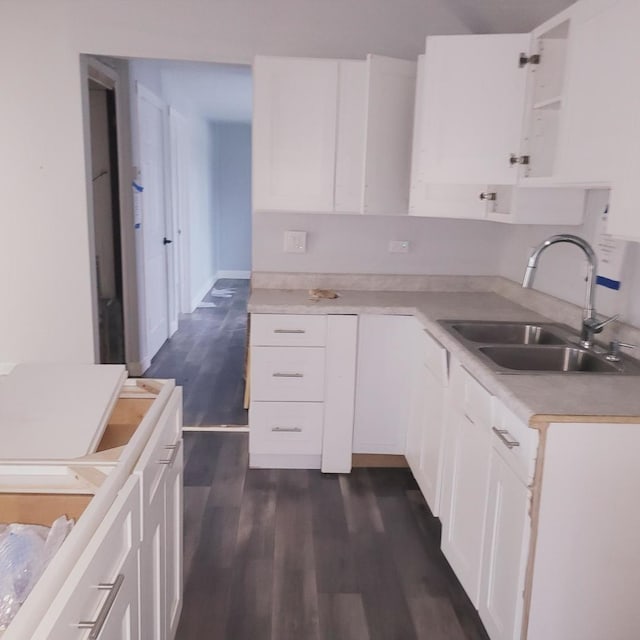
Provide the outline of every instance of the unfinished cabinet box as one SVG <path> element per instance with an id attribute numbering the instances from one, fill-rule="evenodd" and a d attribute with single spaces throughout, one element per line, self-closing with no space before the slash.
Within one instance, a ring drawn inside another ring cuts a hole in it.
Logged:
<path id="1" fill-rule="evenodd" d="M 123 380 L 123 368 L 104 370 L 101 366 L 64 365 L 20 365 L 2 381 L 3 389 L 12 389 L 15 400 L 33 393 L 31 382 L 48 378 L 50 387 L 43 395 L 55 409 L 53 416 L 45 404 L 22 409 L 32 422 L 28 428 L 58 424 L 44 439 L 62 441 L 50 449 L 36 441 L 31 449 L 25 440 L 16 444 L 24 455 L 0 460 L 0 516 L 3 521 L 33 522 L 50 526 L 55 518 L 63 514 L 76 519 L 76 524 L 3 636 L 3 640 L 85 638 L 91 625 L 101 638 L 173 638 L 181 608 L 182 586 L 182 501 L 181 390 L 171 381 L 147 380 Z M 67 451 L 65 425 L 75 428 L 82 417 L 93 416 L 95 421 L 85 423 L 81 440 L 68 446 L 88 448 L 84 455 L 71 459 L 63 457 Z M 149 572 L 143 561 L 149 549 L 156 549 L 157 570 Z M 21 422 L 21 413 L 14 410 L 12 423 L 0 420 L 0 429 L 16 428 Z M 153 524 L 155 518 L 161 523 L 162 546 Z M 152 614 L 146 606 L 149 597 L 159 604 Z M 98 590 L 97 583 L 108 585 Z"/>

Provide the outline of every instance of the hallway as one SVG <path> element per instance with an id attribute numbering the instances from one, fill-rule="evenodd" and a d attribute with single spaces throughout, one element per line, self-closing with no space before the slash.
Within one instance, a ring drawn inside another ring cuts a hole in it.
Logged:
<path id="1" fill-rule="evenodd" d="M 180 318 L 178 331 L 164 344 L 153 360 L 151 366 L 143 376 L 149 378 L 175 378 L 176 384 L 183 387 L 184 399 L 184 426 L 231 425 L 247 425 L 247 411 L 243 408 L 244 390 L 244 366 L 247 325 L 247 303 L 250 286 L 250 280 L 232 279 L 219 279 L 203 300 L 202 305 L 191 314 L 184 314 Z"/>

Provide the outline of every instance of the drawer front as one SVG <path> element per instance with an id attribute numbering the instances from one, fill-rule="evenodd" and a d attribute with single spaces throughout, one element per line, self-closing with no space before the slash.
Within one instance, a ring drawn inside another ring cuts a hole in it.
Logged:
<path id="1" fill-rule="evenodd" d="M 326 342 L 327 318 L 323 315 L 294 315 L 272 314 L 251 314 L 250 344 L 257 346 L 325 346 Z"/>
<path id="2" fill-rule="evenodd" d="M 176 459 L 180 452 L 180 445 L 182 421 L 182 396 L 180 388 L 176 388 L 158 419 L 154 432 L 142 453 L 133 471 L 141 476 L 141 488 L 143 509 L 153 501 L 157 491 L 161 488 L 163 475 L 167 468 L 176 463 Z M 142 535 L 144 536 L 145 522 L 142 522 Z"/>
<path id="3" fill-rule="evenodd" d="M 86 624 L 84 628 L 77 627 L 81 623 L 99 622 L 103 618 L 104 627 L 97 637 L 108 639 L 122 638 L 128 640 L 138 639 L 138 552 L 140 524 L 139 479 L 133 475 L 123 488 L 65 582 L 31 640 L 86 640 L 93 631 Z M 93 632 L 98 631 L 94 624 Z"/>
<path id="4" fill-rule="evenodd" d="M 251 454 L 321 454 L 322 444 L 324 406 L 320 403 L 290 402 L 251 402 L 249 417 L 250 431 L 250 441 L 249 448 Z"/>
<path id="5" fill-rule="evenodd" d="M 294 348 L 290 347 L 253 347 L 251 353 L 251 398 L 256 401 L 294 401 L 307 402 L 322 401 L 324 396 L 324 349 L 309 347 Z"/>
<path id="6" fill-rule="evenodd" d="M 525 483 L 530 483 L 533 479 L 539 439 L 539 432 L 529 427 L 496 399 L 495 404 L 495 418 L 493 428 L 493 446 L 509 464 Z"/>
<path id="7" fill-rule="evenodd" d="M 480 384 L 458 361 L 452 363 L 450 381 L 450 392 L 453 405 L 458 407 L 461 413 L 467 416 L 472 422 L 476 422 L 489 427 L 493 425 L 493 395 Z"/>
<path id="8" fill-rule="evenodd" d="M 425 365 L 442 385 L 446 385 L 448 381 L 447 352 L 445 348 L 425 330 L 422 331 L 421 345 L 423 361 Z"/>

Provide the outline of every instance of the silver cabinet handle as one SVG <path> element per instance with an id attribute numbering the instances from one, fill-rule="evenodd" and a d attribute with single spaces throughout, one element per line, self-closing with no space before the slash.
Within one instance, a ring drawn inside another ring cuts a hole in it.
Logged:
<path id="1" fill-rule="evenodd" d="M 499 429 L 496 427 L 492 427 L 493 432 L 494 432 L 505 446 L 510 449 L 520 446 L 519 441 L 507 438 L 510 436 L 508 431 L 504 429 Z"/>
<path id="2" fill-rule="evenodd" d="M 171 445 L 167 445 L 163 448 L 172 452 L 169 459 L 163 459 L 156 461 L 160 464 L 172 466 L 177 456 L 179 449 L 179 444 L 175 444 Z"/>
<path id="3" fill-rule="evenodd" d="M 290 373 L 276 372 L 272 374 L 272 377 L 277 378 L 303 378 L 305 374 L 299 373 Z"/>
<path id="4" fill-rule="evenodd" d="M 110 611 L 113 605 L 124 580 L 124 574 L 118 574 L 113 583 L 100 583 L 97 589 L 104 590 L 108 590 L 109 592 L 101 608 L 96 617 L 95 621 L 82 621 L 77 624 L 78 628 L 91 630 L 88 636 L 88 640 L 96 640 L 99 636 Z"/>
<path id="5" fill-rule="evenodd" d="M 302 428 L 298 427 L 285 427 L 275 426 L 277 427 L 272 427 L 271 431 L 274 432 L 293 432 L 298 433 L 302 432 Z"/>
<path id="6" fill-rule="evenodd" d="M 273 333 L 278 334 L 305 334 L 307 330 L 301 329 L 274 329 Z"/>

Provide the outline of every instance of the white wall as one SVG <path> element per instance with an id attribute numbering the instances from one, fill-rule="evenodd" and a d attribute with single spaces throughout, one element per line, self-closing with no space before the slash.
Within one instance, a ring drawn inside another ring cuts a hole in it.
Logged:
<path id="1" fill-rule="evenodd" d="M 578 227 L 534 226 L 515 226 L 510 229 L 503 247 L 499 274 L 518 282 L 522 280 L 527 260 L 532 248 L 551 235 L 564 232 L 578 235 L 593 243 L 595 239 L 596 223 L 607 203 L 609 191 L 605 190 L 593 190 L 588 193 L 586 212 L 584 224 Z M 564 300 L 583 306 L 585 292 L 584 279 L 586 273 L 586 261 L 581 250 L 570 245 L 557 245 L 546 250 L 539 263 L 534 288 Z M 640 248 L 637 243 L 628 243 L 624 273 L 620 291 L 615 291 L 598 285 L 596 293 L 596 308 L 599 313 L 610 315 L 620 312 L 622 320 L 640 328 Z"/>
<path id="2" fill-rule="evenodd" d="M 255 213 L 253 232 L 253 271 L 275 271 L 372 274 L 453 274 L 495 275 L 499 267 L 500 253 L 507 231 L 503 225 L 485 222 L 401 217 L 318 214 Z M 285 230 L 307 231 L 307 252 L 303 254 L 283 253 L 283 235 Z M 389 240 L 409 240 L 411 250 L 406 254 L 388 253 Z"/>
<path id="3" fill-rule="evenodd" d="M 249 272 L 251 268 L 252 209 L 251 204 L 251 126 L 247 124 L 223 123 L 214 123 L 215 151 L 216 155 L 215 178 L 218 260 L 217 265 L 219 275 L 224 276 L 225 272 Z"/>
<path id="4" fill-rule="evenodd" d="M 215 160 L 213 126 L 202 120 L 191 120 L 191 152 L 189 164 L 190 215 L 189 222 L 191 276 L 190 281 L 192 309 L 196 306 L 215 282 L 217 269 L 215 206 L 215 187 L 214 174 Z"/>

